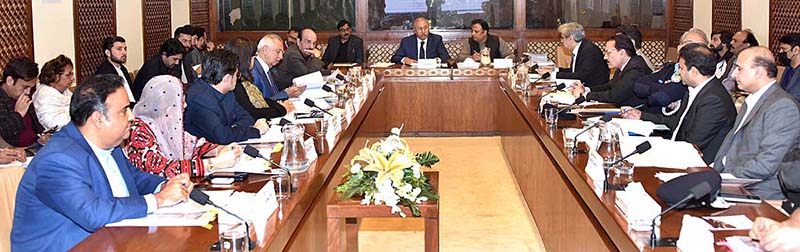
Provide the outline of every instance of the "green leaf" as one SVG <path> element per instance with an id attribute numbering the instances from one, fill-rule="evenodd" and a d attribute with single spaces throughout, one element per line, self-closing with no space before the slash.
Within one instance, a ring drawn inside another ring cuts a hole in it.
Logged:
<path id="1" fill-rule="evenodd" d="M 421 166 L 430 168 L 431 167 L 440 161 L 438 157 L 434 154 L 429 151 L 427 152 L 421 153 L 417 153 L 416 156 L 417 164 L 418 162 Z"/>

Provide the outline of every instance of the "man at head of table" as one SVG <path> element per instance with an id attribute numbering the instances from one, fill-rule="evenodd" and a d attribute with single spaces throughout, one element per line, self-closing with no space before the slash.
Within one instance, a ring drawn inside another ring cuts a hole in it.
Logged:
<path id="1" fill-rule="evenodd" d="M 430 24 L 429 20 L 423 17 L 417 17 L 414 22 L 414 35 L 403 38 L 398 49 L 391 58 L 391 63 L 396 63 L 410 65 L 417 62 L 418 59 L 432 59 L 437 58 L 444 62 L 450 59 L 450 57 L 443 43 L 442 36 L 430 33 Z"/>

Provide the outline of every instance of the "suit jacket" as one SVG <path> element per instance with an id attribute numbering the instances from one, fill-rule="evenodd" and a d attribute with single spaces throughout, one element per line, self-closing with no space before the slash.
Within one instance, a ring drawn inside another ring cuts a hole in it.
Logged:
<path id="1" fill-rule="evenodd" d="M 15 205 L 14 222 L 11 232 L 11 251 L 66 251 L 105 225 L 125 219 L 143 217 L 147 211 L 147 203 L 143 196 L 154 192 L 165 179 L 160 177 L 143 172 L 128 161 L 119 146 L 114 149 L 112 155 L 118 166 L 122 177 L 131 196 L 123 198 L 114 198 L 107 177 L 98 159 L 84 137 L 71 122 L 52 137 L 31 162 L 22 178 L 18 188 Z"/>
<path id="2" fill-rule="evenodd" d="M 280 91 L 292 86 L 292 80 L 295 78 L 312 72 L 321 71 L 323 75 L 327 75 L 331 71 L 324 70 L 325 64 L 319 59 L 312 56 L 306 57 L 302 54 L 299 48 L 296 44 L 290 44 L 283 56 L 283 60 L 274 67 L 272 76 L 275 83 Z"/>
<path id="3" fill-rule="evenodd" d="M 668 125 L 671 129 L 675 129 L 679 121 L 682 114 L 686 111 L 686 115 L 678 130 L 675 140 L 680 141 L 685 141 L 697 145 L 700 150 L 703 154 L 703 160 L 708 164 L 713 162 L 721 144 L 728 132 L 732 128 L 736 115 L 735 107 L 731 98 L 719 80 L 712 77 L 712 80 L 707 83 L 698 93 L 693 102 L 691 107 L 687 108 L 689 93 L 687 92 L 684 96 L 678 112 L 670 116 L 665 116 L 660 113 L 643 113 L 641 119 Z"/>
<path id="4" fill-rule="evenodd" d="M 275 81 L 275 75 L 271 73 L 272 69 L 268 70 L 263 69 L 261 65 L 257 58 L 250 75 L 254 76 L 253 77 L 253 85 L 257 87 L 262 94 L 265 99 L 278 100 L 286 100 L 289 98 L 287 93 L 282 89 L 278 87 Z M 268 72 L 271 75 L 272 83 L 267 76 Z"/>
<path id="5" fill-rule="evenodd" d="M 637 106 L 646 103 L 646 100 L 638 97 L 634 94 L 634 86 L 637 79 L 651 73 L 643 59 L 639 57 L 632 57 L 622 71 L 617 71 L 612 79 L 607 84 L 596 85 L 591 87 L 591 92 L 585 95 L 587 99 L 596 101 L 613 103 L 617 106 Z"/>
<path id="6" fill-rule="evenodd" d="M 610 73 L 602 51 L 591 41 L 585 38 L 581 44 L 580 44 L 577 55 L 575 58 L 574 69 L 566 68 L 560 68 L 556 76 L 558 79 L 579 79 L 587 86 L 592 87 L 608 83 Z M 647 64 L 643 62 L 647 68 Z"/>
<path id="7" fill-rule="evenodd" d="M 186 58 L 181 60 L 179 64 L 173 70 L 173 76 L 177 77 L 180 81 L 183 79 L 181 77 L 183 72 L 185 72 L 187 81 L 184 83 L 184 86 L 190 86 L 195 83 L 198 75 L 196 71 L 193 68 L 193 63 L 190 59 Z M 188 58 L 188 53 L 183 55 Z"/>
<path id="8" fill-rule="evenodd" d="M 118 75 L 118 74 L 114 66 L 108 60 L 104 60 L 102 64 L 96 69 L 95 74 L 96 75 L 107 74 L 111 74 Z M 121 64 L 120 67 L 123 73 L 124 77 L 129 85 L 133 85 L 133 80 L 132 82 L 131 77 L 127 69 L 124 65 Z"/>
<path id="9" fill-rule="evenodd" d="M 168 68 L 163 62 L 160 55 L 156 55 L 147 60 L 142 66 L 139 70 L 134 81 L 133 85 L 131 87 L 135 100 L 139 102 L 142 92 L 142 91 L 149 80 L 156 76 L 163 75 L 171 75 L 175 76 L 174 71 L 175 68 L 179 68 L 179 66 L 176 66 L 172 69 Z M 180 79 L 180 75 L 177 75 L 177 78 Z M 116 74 L 116 71 L 113 72 Z"/>
<path id="10" fill-rule="evenodd" d="M 0 138 L 5 139 L 6 142 L 13 146 L 20 147 L 28 147 L 26 146 L 20 146 L 20 134 L 26 129 L 25 118 L 18 113 L 15 112 L 16 101 L 11 98 L 1 87 L 0 90 Z M 33 131 L 37 134 L 43 132 L 44 128 L 41 124 L 35 112 L 34 104 L 31 104 L 26 115 L 30 118 Z"/>
<path id="11" fill-rule="evenodd" d="M 417 42 L 417 35 L 410 35 L 410 36 L 403 38 L 398 49 L 391 58 L 391 62 L 395 63 L 402 64 L 401 60 L 406 57 L 412 59 L 417 60 L 419 56 L 419 50 Z M 427 58 L 440 58 L 442 62 L 446 62 L 451 57 L 444 46 L 442 36 L 430 33 L 425 46 L 425 53 Z"/>
<path id="12" fill-rule="evenodd" d="M 747 187 L 752 193 L 766 199 L 783 199 L 776 175 L 787 153 L 798 146 L 798 139 L 800 132 L 800 108 L 793 97 L 780 88 L 776 83 L 769 87 L 758 101 L 754 105 L 746 104 L 753 107 L 747 118 L 742 118 L 745 110 L 743 109 L 736 118 L 731 130 L 726 136 L 715 159 L 714 168 L 720 172 L 732 173 L 736 177 L 743 178 L 759 179 L 763 181 L 752 184 Z M 742 127 L 738 132 L 734 132 L 741 121 Z M 728 157 L 724 165 L 722 161 L 726 157 Z"/>
<path id="13" fill-rule="evenodd" d="M 357 36 L 351 35 L 348 42 L 347 47 L 347 63 L 353 63 L 364 64 L 364 53 L 363 40 Z M 322 60 L 326 66 L 331 63 L 334 63 L 339 49 L 340 41 L 340 36 L 337 35 L 328 39 L 326 50 L 323 56 L 322 55 Z"/>
<path id="14" fill-rule="evenodd" d="M 642 98 L 647 100 L 646 106 L 648 112 L 657 113 L 661 113 L 663 108 L 687 95 L 688 89 L 682 82 L 672 82 L 672 77 L 676 72 L 677 63 L 665 63 L 662 69 L 649 75 L 645 75 L 637 80 L 634 87 L 634 93 L 637 97 Z"/>
<path id="15" fill-rule="evenodd" d="M 793 96 L 798 101 L 800 101 L 800 67 L 793 69 L 787 67 L 784 72 L 780 83 L 788 82 L 785 87 L 785 91 Z M 786 78 L 790 71 L 795 71 L 789 80 L 783 80 Z"/>
<path id="16" fill-rule="evenodd" d="M 255 121 L 251 115 L 236 101 L 234 93 L 230 92 L 226 94 L 221 93 L 215 89 L 208 83 L 202 79 L 198 79 L 186 92 L 186 102 L 187 106 L 184 113 L 184 127 L 187 132 L 199 138 L 203 137 L 211 142 L 226 145 L 231 143 L 259 137 L 260 133 L 258 129 L 252 127 Z"/>

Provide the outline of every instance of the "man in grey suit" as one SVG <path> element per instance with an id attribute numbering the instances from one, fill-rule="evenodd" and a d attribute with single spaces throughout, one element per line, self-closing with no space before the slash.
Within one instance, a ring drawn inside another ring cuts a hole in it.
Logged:
<path id="1" fill-rule="evenodd" d="M 722 173 L 730 173 L 739 178 L 759 179 L 762 181 L 746 186 L 750 192 L 764 199 L 783 199 L 780 186 L 776 175 L 788 152 L 795 149 L 800 143 L 800 107 L 793 97 L 787 93 L 776 84 L 777 67 L 772 52 L 765 47 L 753 47 L 741 51 L 735 62 L 735 68 L 732 76 L 736 81 L 739 88 L 752 94 L 746 98 L 732 129 L 725 138 L 715 159 L 714 169 Z"/>
<path id="2" fill-rule="evenodd" d="M 300 31 L 297 44 L 290 44 L 283 55 L 283 58 L 278 65 L 276 65 L 272 75 L 280 91 L 289 88 L 295 89 L 299 88 L 301 93 L 305 90 L 305 87 L 299 87 L 291 83 L 293 79 L 313 72 L 320 71 L 324 75 L 330 74 L 330 71 L 324 69 L 325 65 L 319 58 L 321 53 L 315 47 L 317 39 L 317 34 L 311 29 L 307 28 Z"/>

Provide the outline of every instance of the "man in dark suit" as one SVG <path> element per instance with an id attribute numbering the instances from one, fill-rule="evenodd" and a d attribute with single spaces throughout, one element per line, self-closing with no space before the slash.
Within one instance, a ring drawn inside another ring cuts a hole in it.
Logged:
<path id="1" fill-rule="evenodd" d="M 704 44 L 692 43 L 685 46 L 680 50 L 679 71 L 683 83 L 688 86 L 688 91 L 682 99 L 681 105 L 677 113 L 670 116 L 665 116 L 661 113 L 654 113 L 644 112 L 628 107 L 621 107 L 622 111 L 629 111 L 622 116 L 631 119 L 640 119 L 666 125 L 673 130 L 671 140 L 684 141 L 695 144 L 703 154 L 703 159 L 707 164 L 712 163 L 726 134 L 732 127 L 736 114 L 735 105 L 719 79 L 715 78 L 716 60 L 715 54 Z"/>
<path id="2" fill-rule="evenodd" d="M 438 35 L 430 33 L 430 24 L 427 18 L 419 17 L 414 20 L 414 35 L 412 35 L 402 39 L 398 49 L 391 58 L 391 62 L 396 63 L 409 65 L 417 62 L 419 58 L 428 59 L 439 58 L 441 62 L 445 62 L 451 58 L 449 54 L 444 46 L 442 37 Z"/>
<path id="3" fill-rule="evenodd" d="M 224 145 L 253 138 L 258 138 L 262 134 L 266 133 L 269 127 L 265 119 L 254 120 L 250 114 L 236 101 L 234 91 L 238 73 L 238 56 L 229 50 L 215 50 L 208 53 L 204 60 L 202 77 L 186 91 L 186 108 L 184 114 L 184 127 L 187 132 L 195 136 L 205 138 L 211 142 Z"/>
<path id="4" fill-rule="evenodd" d="M 351 34 L 352 30 L 349 20 L 342 20 L 337 24 L 337 28 L 339 35 L 332 37 L 328 39 L 327 47 L 322 59 L 329 70 L 333 63 L 351 63 L 364 64 L 364 55 L 363 40 L 359 37 Z"/>
<path id="5" fill-rule="evenodd" d="M 0 83 L 0 136 L 13 146 L 18 147 L 27 147 L 35 143 L 46 139 L 40 139 L 39 135 L 45 130 L 39 121 L 34 108 L 31 97 L 34 88 L 36 84 L 36 78 L 39 73 L 38 65 L 30 59 L 23 57 L 19 57 L 11 60 L 4 66 Z"/>
<path id="6" fill-rule="evenodd" d="M 149 80 L 158 75 L 171 75 L 178 77 L 175 69 L 179 66 L 181 60 L 186 53 L 185 49 L 181 43 L 176 39 L 169 39 L 163 43 L 158 54 L 153 56 L 145 62 L 139 70 L 134 81 L 133 90 L 133 95 L 135 100 L 139 100 L 143 89 Z"/>
<path id="7" fill-rule="evenodd" d="M 585 85 L 591 87 L 606 84 L 609 80 L 609 69 L 604 59 L 603 52 L 591 41 L 585 38 L 584 27 L 580 24 L 572 22 L 570 23 L 562 24 L 558 29 L 561 41 L 564 47 L 572 52 L 571 68 L 559 68 L 555 78 L 564 79 L 578 79 Z M 536 71 L 542 74 L 553 70 L 551 69 L 541 67 Z"/>
<path id="8" fill-rule="evenodd" d="M 778 60 L 785 68 L 783 75 L 781 78 L 780 85 L 785 91 L 793 96 L 796 100 L 800 101 L 800 34 L 796 33 L 790 33 L 779 39 L 779 53 Z"/>
<path id="9" fill-rule="evenodd" d="M 764 199 L 784 199 L 777 177 L 779 167 L 798 163 L 798 148 L 800 144 L 800 107 L 795 99 L 776 84 L 777 66 L 772 53 L 768 48 L 759 46 L 746 49 L 738 54 L 732 74 L 739 89 L 751 93 L 745 100 L 735 121 L 732 130 L 728 132 L 715 159 L 713 168 L 722 173 L 730 173 L 738 178 L 759 179 L 759 182 L 745 186 L 750 192 Z"/>
<path id="10" fill-rule="evenodd" d="M 130 133 L 130 123 L 134 118 L 126 92 L 123 87 L 123 79 L 116 75 L 99 75 L 82 82 L 71 99 L 70 114 L 72 122 L 59 131 L 36 156 L 29 165 L 19 184 L 15 206 L 14 221 L 10 236 L 12 251 L 67 251 L 105 225 L 126 219 L 143 217 L 159 208 L 173 205 L 187 200 L 188 193 L 194 187 L 187 175 L 182 174 L 169 180 L 144 172 L 128 161 L 119 145 Z"/>
<path id="11" fill-rule="evenodd" d="M 319 58 L 321 53 L 315 47 L 317 39 L 317 34 L 311 29 L 307 28 L 300 31 L 297 44 L 290 44 L 283 55 L 283 59 L 276 65 L 272 76 L 280 91 L 284 90 L 291 87 L 296 87 L 293 83 L 293 79 L 313 72 L 320 71 L 324 75 L 330 74 L 330 71 L 324 69 L 325 65 Z"/>
<path id="12" fill-rule="evenodd" d="M 574 83 L 572 92 L 574 96 L 585 96 L 589 100 L 612 103 L 618 106 L 637 106 L 646 103 L 646 100 L 640 98 L 634 95 L 633 88 L 636 80 L 643 76 L 651 73 L 650 69 L 641 57 L 636 57 L 635 48 L 632 41 L 626 35 L 618 34 L 610 38 L 605 44 L 606 58 L 608 67 L 619 69 L 615 73 L 613 78 L 606 84 L 592 86 L 588 88 L 580 83 Z"/>
<path id="13" fill-rule="evenodd" d="M 118 36 L 113 37 L 106 37 L 103 41 L 103 51 L 107 58 L 95 71 L 95 75 L 106 74 L 113 74 L 118 75 L 124 78 L 124 87 L 131 103 L 135 103 L 136 101 L 130 86 L 133 84 L 129 73 L 127 69 L 123 64 L 126 63 L 127 57 L 127 48 L 125 38 Z"/>
<path id="14" fill-rule="evenodd" d="M 178 78 L 186 86 L 190 86 L 194 83 L 197 76 L 197 72 L 193 68 L 196 63 L 192 61 L 189 57 L 185 57 L 192 51 L 193 43 L 192 37 L 195 35 L 195 31 L 192 26 L 187 24 L 176 29 L 174 33 L 174 38 L 178 40 L 183 46 L 186 53 L 179 63 L 179 67 L 174 69 L 174 76 Z"/>

